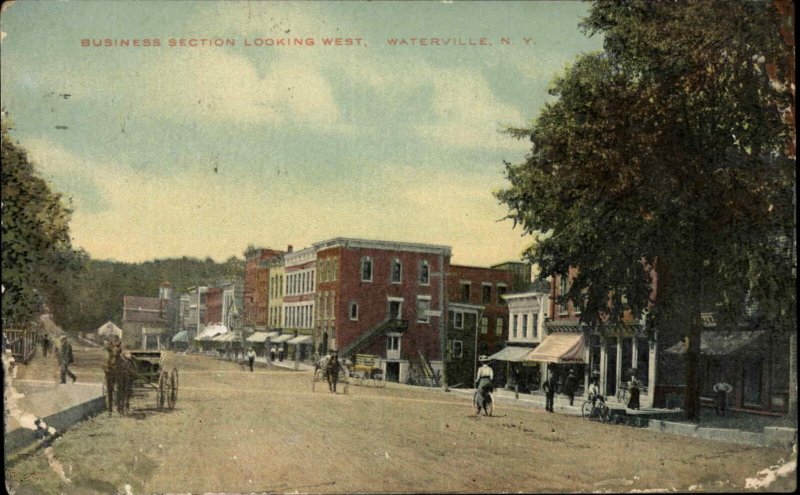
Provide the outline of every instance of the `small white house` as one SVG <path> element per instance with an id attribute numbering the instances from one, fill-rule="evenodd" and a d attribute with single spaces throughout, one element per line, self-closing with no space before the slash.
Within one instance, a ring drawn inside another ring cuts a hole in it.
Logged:
<path id="1" fill-rule="evenodd" d="M 99 327 L 98 328 L 96 334 L 100 337 L 110 338 L 115 337 L 121 340 L 123 332 L 122 329 L 116 326 L 113 322 L 109 321 Z"/>

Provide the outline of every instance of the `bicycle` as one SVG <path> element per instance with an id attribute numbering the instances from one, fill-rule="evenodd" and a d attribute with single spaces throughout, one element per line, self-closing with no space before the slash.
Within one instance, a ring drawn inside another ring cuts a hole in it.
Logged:
<path id="1" fill-rule="evenodd" d="M 590 398 L 583 403 L 581 407 L 582 415 L 584 418 L 591 419 L 597 419 L 603 422 L 608 422 L 612 420 L 610 408 L 606 404 L 603 396 L 597 396 L 594 401 Z"/>

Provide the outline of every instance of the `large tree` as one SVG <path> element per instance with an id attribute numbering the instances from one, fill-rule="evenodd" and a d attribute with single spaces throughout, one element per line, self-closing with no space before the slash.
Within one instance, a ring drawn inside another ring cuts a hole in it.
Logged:
<path id="1" fill-rule="evenodd" d="M 561 299 L 581 302 L 584 322 L 620 321 L 626 308 L 639 318 L 656 297 L 650 313 L 655 328 L 688 338 L 685 407 L 689 419 L 699 419 L 697 371 L 700 343 L 700 312 L 710 307 L 734 320 L 752 300 L 759 300 L 764 317 L 779 326 L 793 325 L 795 293 L 790 253 L 793 236 L 794 161 L 784 155 L 791 131 L 782 120 L 782 110 L 790 106 L 791 96 L 768 77 L 767 64 L 786 59 L 786 48 L 779 33 L 780 18 L 770 2 L 655 1 L 595 1 L 583 26 L 588 33 L 604 35 L 604 52 L 582 56 L 551 87 L 555 100 L 546 106 L 531 128 L 511 131 L 518 137 L 529 137 L 534 147 L 524 163 L 506 166 L 510 187 L 496 194 L 511 210 L 509 217 L 538 239 L 525 253 L 547 275 L 566 275 L 570 266 L 578 269 L 569 291 Z M 655 267 L 659 277 L 657 294 L 652 294 L 649 267 Z"/>
<path id="2" fill-rule="evenodd" d="M 4 327 L 27 327 L 45 309 L 45 305 L 54 301 L 64 302 L 71 297 L 65 287 L 74 273 L 81 268 L 85 255 L 72 250 L 69 232 L 70 211 L 63 203 L 59 194 L 53 192 L 45 180 L 39 176 L 34 166 L 30 162 L 24 149 L 17 145 L 8 134 L 7 122 L 4 118 L 2 128 L 2 227 L 2 318 Z"/>

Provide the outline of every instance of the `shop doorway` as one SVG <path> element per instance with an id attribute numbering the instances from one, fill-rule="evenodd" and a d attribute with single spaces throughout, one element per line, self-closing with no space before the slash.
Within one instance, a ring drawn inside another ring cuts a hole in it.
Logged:
<path id="1" fill-rule="evenodd" d="M 386 362 L 386 380 L 392 382 L 399 382 L 399 376 L 400 362 Z"/>

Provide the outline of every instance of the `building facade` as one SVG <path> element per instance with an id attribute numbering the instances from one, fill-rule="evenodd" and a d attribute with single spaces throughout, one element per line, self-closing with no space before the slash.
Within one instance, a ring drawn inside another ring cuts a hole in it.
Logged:
<path id="1" fill-rule="evenodd" d="M 267 327 L 268 321 L 268 268 L 261 262 L 283 253 L 281 251 L 263 248 L 252 248 L 245 252 L 245 273 L 243 295 L 244 299 L 243 326 L 248 329 L 264 331 Z"/>
<path id="2" fill-rule="evenodd" d="M 316 251 L 314 247 L 283 254 L 284 268 L 284 285 L 282 307 L 283 320 L 282 325 L 282 331 L 286 334 L 291 334 L 295 337 L 304 336 L 308 339 L 299 339 L 286 342 L 287 347 L 287 357 L 291 359 L 305 359 L 311 354 L 310 350 L 313 345 L 313 335 L 315 311 L 316 277 Z"/>
<path id="3" fill-rule="evenodd" d="M 330 273 L 320 285 L 318 297 L 326 301 L 327 309 L 318 315 L 318 343 L 323 343 L 327 332 L 328 346 L 346 356 L 362 352 L 380 356 L 386 380 L 404 382 L 408 380 L 411 367 L 431 368 L 440 374 L 444 372 L 442 362 L 445 345 L 445 276 L 449 270 L 451 251 L 447 246 L 342 238 L 335 238 L 314 245 L 318 260 L 325 259 Z"/>
<path id="4" fill-rule="evenodd" d="M 536 291 L 529 291 L 502 296 L 507 302 L 509 317 L 509 333 L 507 345 L 502 356 L 508 370 L 506 386 L 515 387 L 524 392 L 539 390 L 543 379 L 546 375 L 546 364 L 537 362 L 527 361 L 525 357 L 544 340 L 546 334 L 545 323 L 549 317 L 550 306 L 548 293 Z"/>

